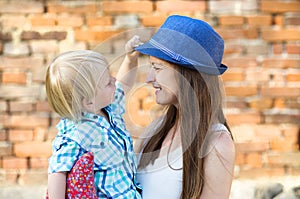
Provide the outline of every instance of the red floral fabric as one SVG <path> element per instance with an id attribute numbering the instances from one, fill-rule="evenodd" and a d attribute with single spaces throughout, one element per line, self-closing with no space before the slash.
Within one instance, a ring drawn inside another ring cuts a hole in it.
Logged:
<path id="1" fill-rule="evenodd" d="M 66 198 L 69 199 L 97 199 L 97 196 L 94 181 L 94 173 L 93 169 L 94 165 L 94 157 L 92 152 L 88 152 L 83 155 L 75 164 L 71 170 L 67 175 Z M 50 199 L 49 198 L 47 193 L 46 199 Z"/>

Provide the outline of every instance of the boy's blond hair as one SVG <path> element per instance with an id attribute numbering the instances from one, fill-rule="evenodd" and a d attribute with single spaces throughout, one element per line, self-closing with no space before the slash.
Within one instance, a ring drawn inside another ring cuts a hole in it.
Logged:
<path id="1" fill-rule="evenodd" d="M 82 104 L 83 99 L 89 100 L 95 97 L 96 93 L 96 88 L 104 70 L 107 68 L 108 64 L 104 56 L 96 52 L 87 50 L 80 50 L 76 51 L 72 51 L 64 53 L 55 58 L 49 66 L 48 66 L 46 74 L 46 91 L 49 103 L 53 110 L 61 116 L 69 119 L 73 121 L 77 121 L 81 118 L 83 109 Z"/>

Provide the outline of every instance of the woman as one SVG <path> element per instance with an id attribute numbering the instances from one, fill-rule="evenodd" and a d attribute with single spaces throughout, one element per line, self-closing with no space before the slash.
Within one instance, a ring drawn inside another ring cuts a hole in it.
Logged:
<path id="1" fill-rule="evenodd" d="M 171 199 L 175 198 L 188 199 L 204 198 L 209 199 L 215 199 L 229 198 L 230 191 L 233 175 L 235 152 L 233 140 L 222 109 L 222 89 L 218 75 L 224 73 L 227 67 L 221 63 L 224 49 L 223 39 L 213 30 L 211 26 L 203 21 L 182 16 L 174 16 L 169 17 L 149 41 L 135 49 L 141 53 L 150 56 L 151 68 L 147 76 L 146 82 L 152 84 L 155 90 L 156 102 L 165 106 L 165 115 L 158 119 L 150 125 L 145 136 L 138 141 L 138 149 L 140 153 L 139 164 L 138 181 L 143 185 L 143 199 Z"/>

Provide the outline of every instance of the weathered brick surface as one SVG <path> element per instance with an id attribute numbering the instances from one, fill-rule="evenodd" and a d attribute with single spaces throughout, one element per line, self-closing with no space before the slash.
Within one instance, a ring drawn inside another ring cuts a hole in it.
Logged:
<path id="1" fill-rule="evenodd" d="M 193 12 L 198 11 L 202 12 L 206 10 L 206 2 L 204 1 L 182 1 L 180 0 L 175 3 L 171 1 L 157 1 L 156 4 L 156 10 L 159 12 L 164 13 L 181 12 L 181 11 L 186 12 Z"/>
<path id="2" fill-rule="evenodd" d="M 0 2 L 0 174 L 0 184 L 20 184 L 25 185 L 46 183 L 47 160 L 51 153 L 51 142 L 58 132 L 55 126 L 61 118 L 53 112 L 47 102 L 45 87 L 46 68 L 54 57 L 60 53 L 71 50 L 86 49 L 96 50 L 103 53 L 111 64 L 111 74 L 116 74 L 122 60 L 115 58 L 124 55 L 124 43 L 135 34 L 139 34 L 143 42 L 147 41 L 170 14 L 180 14 L 204 20 L 212 25 L 225 41 L 225 52 L 223 63 L 229 67 L 222 77 L 226 96 L 225 107 L 226 118 L 231 127 L 237 150 L 236 164 L 239 168 L 236 177 L 252 178 L 265 176 L 300 175 L 300 165 L 295 161 L 299 159 L 300 84 L 300 63 L 299 0 L 265 0 L 215 0 L 205 1 L 185 0 L 173 1 L 169 0 L 159 1 L 144 0 L 66 1 L 5 0 Z M 162 108 L 155 103 L 153 88 L 149 87 L 138 87 L 127 99 L 125 119 L 129 130 L 133 137 L 137 137 L 151 120 L 161 113 Z M 138 83 L 145 82 L 148 60 L 147 56 L 141 56 Z"/>
<path id="3" fill-rule="evenodd" d="M 25 141 L 27 142 L 17 143 L 14 146 L 14 152 L 16 155 L 16 157 L 20 157 L 25 158 L 29 157 L 40 158 L 40 157 L 45 158 L 50 157 L 51 153 L 51 142 L 49 141 L 45 142 L 37 141 Z"/>
<path id="4" fill-rule="evenodd" d="M 3 157 L 2 163 L 3 167 L 3 169 L 27 169 L 28 167 L 28 162 L 27 158 L 22 158 L 9 156 L 7 157 Z"/>
<path id="5" fill-rule="evenodd" d="M 102 11 L 107 14 L 115 14 L 134 13 L 151 13 L 153 10 L 153 5 L 152 1 L 139 1 L 133 0 L 135 1 L 118 1 L 120 2 L 112 1 L 105 1 L 101 2 Z"/>
<path id="6" fill-rule="evenodd" d="M 91 13 L 97 13 L 98 9 L 98 4 L 93 3 L 93 2 L 86 1 L 81 2 L 72 1 L 64 3 L 54 2 L 47 2 L 47 11 L 50 13 L 74 13 L 78 14 Z"/>
<path id="7" fill-rule="evenodd" d="M 277 0 L 273 1 L 269 0 L 270 1 L 262 1 L 260 7 L 261 11 L 265 12 L 276 13 L 293 12 L 299 12 L 300 10 L 300 2 L 298 1 L 283 1 Z"/>
<path id="8" fill-rule="evenodd" d="M 26 84 L 27 76 L 25 72 L 5 72 L 3 73 L 2 74 L 2 83 L 5 84 L 15 83 L 16 84 Z"/>

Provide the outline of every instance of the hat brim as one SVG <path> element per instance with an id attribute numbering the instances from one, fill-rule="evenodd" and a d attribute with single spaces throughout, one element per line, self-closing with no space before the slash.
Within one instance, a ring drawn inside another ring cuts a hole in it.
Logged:
<path id="1" fill-rule="evenodd" d="M 198 65 L 192 64 L 183 60 L 178 60 L 174 59 L 167 54 L 165 53 L 161 50 L 155 47 L 148 42 L 145 43 L 135 48 L 135 50 L 143 54 L 155 57 L 184 67 L 196 70 L 200 72 L 201 72 L 212 75 L 220 75 L 224 73 L 227 69 L 227 66 L 223 64 L 222 64 L 217 68 L 214 66 L 210 66 Z"/>

